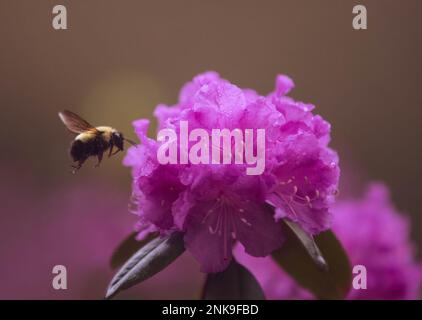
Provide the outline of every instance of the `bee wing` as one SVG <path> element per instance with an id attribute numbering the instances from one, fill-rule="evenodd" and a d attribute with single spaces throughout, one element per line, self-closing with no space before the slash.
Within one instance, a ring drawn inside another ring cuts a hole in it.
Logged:
<path id="1" fill-rule="evenodd" d="M 58 113 L 59 116 L 62 121 L 69 131 L 76 133 L 80 133 L 88 131 L 96 131 L 96 130 L 93 126 L 76 114 L 70 111 L 66 110 L 65 110 Z"/>

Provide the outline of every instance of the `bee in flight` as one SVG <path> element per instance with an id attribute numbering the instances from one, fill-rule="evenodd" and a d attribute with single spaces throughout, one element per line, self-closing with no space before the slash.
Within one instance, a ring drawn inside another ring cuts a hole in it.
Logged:
<path id="1" fill-rule="evenodd" d="M 67 110 L 63 111 L 59 112 L 59 117 L 67 128 L 69 130 L 74 133 L 78 134 L 71 143 L 70 154 L 74 162 L 77 162 L 77 165 L 72 165 L 73 169 L 72 173 L 74 173 L 81 168 L 84 162 L 91 156 L 97 156 L 98 161 L 95 167 L 99 166 L 102 160 L 104 152 L 108 151 L 108 158 L 120 151 L 124 151 L 124 140 L 136 147 L 136 143 L 125 138 L 122 133 L 111 127 L 105 126 L 94 127 L 86 121 L 76 114 Z M 113 152 L 114 147 L 117 149 Z"/>

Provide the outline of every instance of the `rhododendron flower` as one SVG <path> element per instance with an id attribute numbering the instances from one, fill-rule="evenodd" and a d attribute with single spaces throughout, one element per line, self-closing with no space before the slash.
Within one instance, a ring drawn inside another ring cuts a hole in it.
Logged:
<path id="1" fill-rule="evenodd" d="M 394 208 L 390 201 L 388 192 L 385 186 L 378 184 L 372 184 L 363 199 L 351 201 L 340 201 L 333 207 L 334 219 L 332 228 L 344 246 L 352 265 L 364 265 L 367 270 L 367 289 L 356 290 L 352 286 L 347 299 L 413 299 L 418 298 L 418 292 L 422 283 L 422 265 L 415 263 L 413 248 L 409 238 L 409 225 L 407 219 Z M 312 294 L 301 287 L 281 269 L 270 257 L 262 258 L 255 258 L 245 254 L 241 248 L 237 248 L 235 252 L 236 258 L 252 272 L 257 278 L 269 299 L 313 299 Z"/>
<path id="2" fill-rule="evenodd" d="M 159 129 L 171 129 L 179 135 L 181 121 L 188 122 L 189 130 L 202 129 L 211 135 L 213 129 L 243 130 L 250 129 L 265 129 L 265 171 L 260 175 L 246 175 L 247 164 L 233 162 L 229 164 L 161 164 L 157 159 L 157 151 L 162 143 L 147 137 L 148 121 L 143 119 L 134 122 L 135 130 L 141 141 L 141 146 L 130 148 L 124 162 L 133 168 L 133 191 L 138 207 L 140 237 L 153 229 L 165 233 L 176 230 L 184 232 L 185 246 L 200 263 L 202 272 L 212 273 L 224 270 L 230 262 L 233 244 L 238 240 L 250 255 L 264 257 L 282 245 L 283 233 L 275 220 L 279 218 L 287 218 L 296 222 L 312 235 L 329 228 L 331 216 L 328 210 L 333 200 L 337 186 L 339 173 L 337 154 L 328 147 L 330 136 L 330 125 L 319 116 L 312 114 L 313 106 L 295 101 L 285 95 L 293 88 L 293 81 L 285 76 L 278 76 L 275 91 L 264 97 L 249 89 L 242 89 L 221 78 L 215 72 L 207 72 L 196 77 L 182 88 L 178 103 L 173 106 L 159 105 L 155 112 Z M 232 145 L 232 158 L 238 150 Z"/>

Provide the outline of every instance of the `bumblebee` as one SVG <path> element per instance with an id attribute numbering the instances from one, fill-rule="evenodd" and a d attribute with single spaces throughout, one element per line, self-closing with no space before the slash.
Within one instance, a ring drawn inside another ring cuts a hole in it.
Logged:
<path id="1" fill-rule="evenodd" d="M 74 162 L 78 162 L 76 165 L 72 165 L 73 169 L 72 173 L 74 173 L 81 168 L 84 162 L 91 156 L 95 156 L 98 160 L 95 167 L 99 166 L 103 158 L 103 154 L 108 150 L 108 158 L 120 151 L 124 151 L 124 141 L 136 146 L 136 143 L 125 138 L 122 133 L 111 127 L 107 126 L 101 126 L 95 127 L 93 126 L 76 114 L 67 110 L 59 112 L 59 117 L 67 128 L 69 130 L 77 135 L 71 144 L 70 150 L 70 154 Z M 116 148 L 114 152 L 112 150 Z"/>

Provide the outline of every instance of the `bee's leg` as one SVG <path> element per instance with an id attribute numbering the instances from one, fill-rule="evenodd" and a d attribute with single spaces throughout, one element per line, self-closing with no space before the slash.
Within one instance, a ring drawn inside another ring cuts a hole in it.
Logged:
<path id="1" fill-rule="evenodd" d="M 99 167 L 103 157 L 103 152 L 100 152 L 100 154 L 99 152 L 97 156 L 98 160 L 98 161 L 94 167 L 96 168 Z"/>
<path id="2" fill-rule="evenodd" d="M 111 154 L 114 155 L 118 153 L 118 152 L 122 150 L 118 149 L 113 153 Z"/>
<path id="3" fill-rule="evenodd" d="M 72 169 L 73 167 L 72 174 L 74 174 L 81 168 L 83 163 L 84 163 L 85 160 L 79 160 L 77 165 L 71 165 Z"/>
<path id="4" fill-rule="evenodd" d="M 114 145 L 112 144 L 111 143 L 108 155 L 108 157 L 111 157 Z"/>

